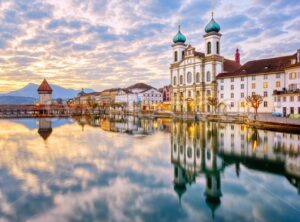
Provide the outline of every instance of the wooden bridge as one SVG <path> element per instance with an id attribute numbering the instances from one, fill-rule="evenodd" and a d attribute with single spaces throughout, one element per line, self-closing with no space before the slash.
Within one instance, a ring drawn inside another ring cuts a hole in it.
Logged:
<path id="1" fill-rule="evenodd" d="M 97 109 L 97 110 L 85 107 L 78 106 L 56 105 L 0 105 L 0 118 L 21 118 L 44 117 L 67 117 L 75 115 L 95 115 L 100 114 L 104 111 Z"/>

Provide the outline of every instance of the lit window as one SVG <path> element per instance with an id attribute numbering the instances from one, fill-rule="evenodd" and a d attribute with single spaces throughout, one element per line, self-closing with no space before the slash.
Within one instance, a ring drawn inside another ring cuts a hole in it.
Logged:
<path id="1" fill-rule="evenodd" d="M 268 82 L 264 82 L 263 84 L 263 88 L 268 88 Z"/>
<path id="2" fill-rule="evenodd" d="M 241 102 L 241 107 L 245 107 L 245 102 Z"/>
<path id="3" fill-rule="evenodd" d="M 297 77 L 296 72 L 293 72 L 289 74 L 289 79 L 296 79 Z"/>
<path id="4" fill-rule="evenodd" d="M 281 84 L 280 85 L 280 81 L 276 81 L 276 87 L 279 88 Z"/>
<path id="5" fill-rule="evenodd" d="M 256 84 L 254 83 L 252 83 L 251 86 L 252 89 L 255 89 L 256 88 Z"/>

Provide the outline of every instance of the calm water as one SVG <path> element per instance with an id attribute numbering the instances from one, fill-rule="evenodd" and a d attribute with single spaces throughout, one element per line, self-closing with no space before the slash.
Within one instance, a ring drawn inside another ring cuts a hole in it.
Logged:
<path id="1" fill-rule="evenodd" d="M 39 119 L 0 120 L 0 221 L 40 221 L 44 222 L 61 221 L 270 221 L 300 221 L 300 135 L 258 130 L 241 125 L 226 124 L 207 122 L 183 122 L 164 119 L 152 120 L 117 117 L 113 119 Z"/>

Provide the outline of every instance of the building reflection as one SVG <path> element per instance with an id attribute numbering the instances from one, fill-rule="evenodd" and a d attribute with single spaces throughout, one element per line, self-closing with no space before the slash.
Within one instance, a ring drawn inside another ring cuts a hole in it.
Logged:
<path id="1" fill-rule="evenodd" d="M 49 118 L 42 118 L 38 119 L 38 132 L 39 134 L 43 139 L 45 141 L 48 139 L 52 132 L 52 120 Z"/>
<path id="2" fill-rule="evenodd" d="M 228 166 L 235 165 L 237 179 L 241 173 L 240 164 L 251 169 L 285 176 L 290 183 L 300 194 L 300 135 L 260 130 L 250 128 L 245 125 L 228 124 L 213 122 L 190 122 L 174 121 L 172 125 L 171 134 L 171 159 L 174 169 L 174 190 L 178 195 L 180 203 L 183 195 L 187 190 L 187 185 L 195 183 L 197 178 L 201 175 L 205 177 L 206 182 L 204 196 L 207 205 L 211 210 L 213 219 L 216 210 L 221 205 L 222 191 L 222 187 L 221 176 Z"/>
<path id="3" fill-rule="evenodd" d="M 84 129 L 84 125 L 87 124 L 95 127 L 99 127 L 103 130 L 113 132 L 124 133 L 132 135 L 150 135 L 156 132 L 160 131 L 164 131 L 169 132 L 171 127 L 171 121 L 167 119 L 152 119 L 142 118 L 131 116 L 113 115 L 115 116 L 104 116 L 100 118 L 82 117 L 76 119 L 78 123 L 82 126 L 82 129 Z"/>

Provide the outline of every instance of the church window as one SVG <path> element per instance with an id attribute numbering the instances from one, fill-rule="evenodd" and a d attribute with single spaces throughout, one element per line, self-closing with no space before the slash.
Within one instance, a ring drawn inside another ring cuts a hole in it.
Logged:
<path id="1" fill-rule="evenodd" d="M 174 61 L 176 62 L 178 58 L 176 57 L 178 57 L 177 52 L 176 50 L 174 53 Z"/>
<path id="2" fill-rule="evenodd" d="M 198 71 L 196 74 L 196 82 L 199 83 L 200 81 L 200 73 Z"/>
<path id="3" fill-rule="evenodd" d="M 180 79 L 180 84 L 183 84 L 183 76 L 181 74 Z"/>
<path id="4" fill-rule="evenodd" d="M 220 49 L 219 42 L 217 40 L 216 46 L 217 54 L 220 54 Z"/>
<path id="5" fill-rule="evenodd" d="M 211 54 L 211 42 L 208 42 L 207 45 L 207 54 Z"/>
<path id="6" fill-rule="evenodd" d="M 184 59 L 185 54 L 183 50 L 182 53 L 182 59 Z"/>
<path id="7" fill-rule="evenodd" d="M 210 82 L 211 80 L 211 75 L 209 71 L 207 71 L 206 78 L 207 82 Z"/>
<path id="8" fill-rule="evenodd" d="M 191 91 L 188 91 L 188 97 L 191 97 Z"/>
<path id="9" fill-rule="evenodd" d="M 268 107 L 268 102 L 266 101 L 264 101 L 264 107 Z"/>
<path id="10" fill-rule="evenodd" d="M 173 79 L 173 84 L 176 85 L 176 76 L 174 76 Z"/>
<path id="11" fill-rule="evenodd" d="M 187 74 L 187 83 L 191 83 L 192 81 L 192 74 L 193 73 L 189 72 Z"/>
<path id="12" fill-rule="evenodd" d="M 190 147 L 188 147 L 187 154 L 188 158 L 191 158 L 192 156 L 192 148 Z"/>

